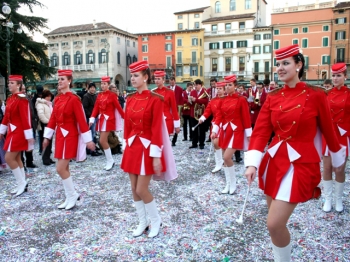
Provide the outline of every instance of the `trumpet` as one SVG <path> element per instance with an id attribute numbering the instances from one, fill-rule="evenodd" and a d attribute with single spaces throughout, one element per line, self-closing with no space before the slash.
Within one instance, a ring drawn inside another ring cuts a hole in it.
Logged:
<path id="1" fill-rule="evenodd" d="M 257 91 L 256 96 L 254 100 L 255 105 L 256 104 L 259 104 L 260 102 L 260 93 L 261 92 Z"/>

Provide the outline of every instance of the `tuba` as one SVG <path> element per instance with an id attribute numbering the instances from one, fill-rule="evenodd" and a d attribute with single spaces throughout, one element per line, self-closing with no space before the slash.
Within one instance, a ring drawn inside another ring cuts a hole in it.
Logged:
<path id="1" fill-rule="evenodd" d="M 259 104 L 260 102 L 260 93 L 258 89 L 256 95 L 256 96 L 254 100 L 255 105 L 256 104 Z"/>
<path id="2" fill-rule="evenodd" d="M 205 110 L 205 106 L 206 105 L 202 104 L 203 105 L 196 103 L 194 107 L 194 118 L 198 121 L 199 119 L 203 114 Z M 197 98 L 198 99 L 209 98 L 209 96 L 205 89 L 206 88 L 203 88 L 204 92 L 202 95 Z"/>

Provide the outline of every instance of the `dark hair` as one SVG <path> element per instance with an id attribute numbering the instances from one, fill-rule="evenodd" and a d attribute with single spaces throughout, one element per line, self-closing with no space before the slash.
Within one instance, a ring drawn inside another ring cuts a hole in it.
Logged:
<path id="1" fill-rule="evenodd" d="M 175 81 L 175 76 L 174 78 L 173 76 L 169 78 L 170 80 Z"/>
<path id="2" fill-rule="evenodd" d="M 66 76 L 67 78 L 70 82 L 69 88 L 72 88 L 73 86 L 73 82 L 72 84 L 73 80 L 73 76 Z"/>
<path id="3" fill-rule="evenodd" d="M 244 89 L 245 89 L 245 86 L 243 84 L 239 84 L 238 87 L 238 88 L 241 87 Z"/>
<path id="4" fill-rule="evenodd" d="M 95 87 L 96 89 L 96 87 L 95 83 L 91 82 L 90 84 L 89 82 L 88 89 L 92 87 Z"/>
<path id="5" fill-rule="evenodd" d="M 270 80 L 269 79 L 265 79 L 263 82 L 264 85 L 266 86 L 270 84 Z"/>
<path id="6" fill-rule="evenodd" d="M 149 68 L 146 69 L 141 71 L 141 73 L 143 76 L 147 75 L 148 76 L 147 83 L 148 84 L 152 83 L 151 82 L 151 72 Z"/>
<path id="7" fill-rule="evenodd" d="M 216 78 L 212 78 L 211 77 L 210 82 L 217 82 L 217 79 Z"/>
<path id="8" fill-rule="evenodd" d="M 43 89 L 42 96 L 43 99 L 49 96 L 53 97 L 53 95 L 50 91 L 50 90 L 45 89 L 44 91 Z"/>
<path id="9" fill-rule="evenodd" d="M 43 90 L 44 90 L 43 87 L 44 86 L 38 85 L 36 87 L 36 91 L 38 95 L 42 94 Z"/>
<path id="10" fill-rule="evenodd" d="M 190 83 L 187 83 L 186 87 L 193 86 L 193 83 L 189 82 Z"/>
<path id="11" fill-rule="evenodd" d="M 202 81 L 199 79 L 197 79 L 193 82 L 197 85 L 198 84 L 203 85 Z"/>
<path id="12" fill-rule="evenodd" d="M 332 85 L 332 81 L 330 79 L 326 79 L 323 84 L 325 85 L 326 84 Z"/>
<path id="13" fill-rule="evenodd" d="M 256 83 L 256 79 L 255 78 L 253 78 L 251 79 L 249 80 L 252 81 L 255 83 Z"/>
<path id="14" fill-rule="evenodd" d="M 262 82 L 258 82 L 257 85 L 259 85 L 263 86 L 264 84 Z"/>
<path id="15" fill-rule="evenodd" d="M 295 55 L 292 57 L 296 64 L 300 62 L 302 62 L 302 66 L 298 73 L 299 80 L 300 79 L 301 79 L 304 73 L 304 69 L 305 61 L 304 56 L 300 53 L 296 55 Z"/>

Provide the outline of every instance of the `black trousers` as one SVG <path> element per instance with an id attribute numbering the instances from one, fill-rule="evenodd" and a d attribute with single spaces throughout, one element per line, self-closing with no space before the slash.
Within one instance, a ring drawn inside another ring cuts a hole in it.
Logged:
<path id="1" fill-rule="evenodd" d="M 188 135 L 188 130 L 187 130 L 189 127 L 189 138 L 192 139 L 193 135 L 191 122 L 190 120 L 190 116 L 188 115 L 184 115 L 182 116 L 184 121 L 183 124 L 183 129 L 184 139 L 186 139 L 187 141 Z"/>
<path id="2" fill-rule="evenodd" d="M 42 153 L 42 160 L 44 164 L 50 164 L 51 160 L 52 146 L 52 140 L 50 140 L 50 142 L 48 146 L 46 148 Z M 47 125 L 47 124 L 42 123 L 40 122 L 42 129 L 43 131 Z"/>
<path id="3" fill-rule="evenodd" d="M 206 127 L 202 124 L 201 124 L 193 131 L 192 138 L 192 145 L 194 146 L 198 146 L 198 142 L 199 142 L 199 146 L 204 146 L 205 138 Z M 198 123 L 198 121 L 194 118 L 191 117 L 190 120 L 191 126 L 193 127 L 197 125 Z"/>
<path id="4" fill-rule="evenodd" d="M 178 134 L 176 133 L 174 133 L 172 141 L 172 144 L 175 145 L 177 141 Z"/>

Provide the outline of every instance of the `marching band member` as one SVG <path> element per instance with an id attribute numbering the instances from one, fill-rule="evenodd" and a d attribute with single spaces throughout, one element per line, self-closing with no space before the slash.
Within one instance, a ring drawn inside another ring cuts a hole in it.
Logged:
<path id="1" fill-rule="evenodd" d="M 101 78 L 101 86 L 102 92 L 98 94 L 89 122 L 91 127 L 95 123 L 95 119 L 98 115 L 98 120 L 96 124 L 96 131 L 100 131 L 100 143 L 105 153 L 106 158 L 107 162 L 104 168 L 106 171 L 110 171 L 115 165 L 112 155 L 111 150 L 108 143 L 108 136 L 111 131 L 122 131 L 122 118 L 124 118 L 124 112 L 120 105 L 117 94 L 109 90 L 110 78 L 109 76 L 105 76 Z"/>
<path id="2" fill-rule="evenodd" d="M 345 149 L 340 146 L 332 125 L 330 112 L 325 92 L 321 88 L 309 86 L 299 80 L 304 72 L 304 56 L 300 53 L 298 45 L 293 45 L 275 51 L 277 61 L 276 65 L 279 78 L 285 83 L 284 87 L 270 92 L 258 119 L 250 141 L 249 150 L 246 155 L 245 164 L 247 168 L 245 174 L 250 185 L 255 177 L 258 168 L 259 180 L 259 186 L 265 193 L 269 210 L 267 220 L 267 225 L 271 238 L 275 261 L 291 261 L 291 251 L 290 234 L 286 226 L 288 220 L 298 203 L 307 201 L 320 195 L 320 191 L 317 187 L 320 181 L 320 159 L 322 147 L 322 137 L 319 130 L 322 132 L 328 144 L 332 159 L 332 163 L 336 170 L 341 170 L 345 157 Z M 276 134 L 263 157 L 263 152 L 273 130 Z"/>
<path id="3" fill-rule="evenodd" d="M 209 96 L 209 101 L 217 96 L 217 88 L 216 90 L 217 79 L 215 78 L 211 78 L 210 81 L 210 87 L 206 90 Z M 205 125 L 206 131 L 210 130 L 209 131 L 209 136 L 207 141 L 205 142 L 211 142 L 211 138 L 212 124 L 213 117 L 211 114 L 207 120 L 206 118 Z"/>
<path id="4" fill-rule="evenodd" d="M 338 139 L 342 146 L 347 148 L 346 156 L 349 156 L 350 130 L 350 90 L 345 85 L 347 67 L 345 63 L 337 63 L 332 66 L 332 79 L 334 88 L 329 91 L 327 98 L 331 113 L 334 129 Z M 323 160 L 323 182 L 325 201 L 323 208 L 324 212 L 329 212 L 332 207 L 332 191 L 333 187 L 332 174 L 332 159 L 327 146 L 325 149 Z M 343 212 L 343 207 L 342 198 L 345 182 L 345 164 L 341 169 L 335 172 L 335 180 L 334 184 L 335 188 L 335 199 L 336 197 L 335 210 L 338 212 Z"/>
<path id="5" fill-rule="evenodd" d="M 191 124 L 190 119 L 190 103 L 188 100 L 188 95 L 189 97 L 193 87 L 193 84 L 189 82 L 188 84 L 187 82 L 187 86 L 185 91 L 183 91 L 183 108 L 182 112 L 183 122 L 183 133 L 184 137 L 183 141 L 187 141 L 188 133 L 188 127 L 189 129 L 189 140 L 192 141 L 192 133 L 193 133 Z"/>
<path id="6" fill-rule="evenodd" d="M 236 179 L 233 161 L 232 158 L 236 150 L 247 150 L 250 136 L 252 131 L 250 121 L 248 105 L 247 100 L 242 96 L 238 95 L 235 91 L 237 85 L 237 80 L 235 75 L 225 76 L 224 80 L 226 84 L 226 90 L 227 96 L 219 101 L 218 110 L 212 133 L 212 139 L 214 139 L 218 133 L 220 125 L 222 128 L 219 138 L 219 146 L 224 150 L 224 160 L 225 166 L 224 168 L 226 181 L 226 185 L 222 193 L 225 194 L 233 194 L 236 189 Z"/>
<path id="7" fill-rule="evenodd" d="M 125 172 L 129 173 L 133 197 L 139 221 L 139 225 L 133 232 L 134 237 L 140 236 L 149 226 L 146 216 L 146 209 L 151 221 L 151 229 L 148 235 L 151 238 L 158 235 L 161 225 L 161 219 L 158 213 L 156 203 L 152 195 L 149 191 L 149 184 L 153 174 L 156 174 L 155 180 L 163 172 L 176 172 L 175 162 L 174 161 L 167 131 L 165 125 L 163 115 L 163 97 L 157 93 L 149 91 L 147 86 L 151 81 L 151 74 L 147 60 L 133 63 L 129 67 L 132 85 L 138 90 L 136 92 L 128 96 L 125 110 L 124 133 L 124 141 L 123 145 L 124 151 L 121 167 Z"/>
<path id="8" fill-rule="evenodd" d="M 200 118 L 198 122 L 202 124 L 208 117 L 212 115 L 213 119 L 212 123 L 214 126 L 215 120 L 220 102 L 224 97 L 225 92 L 224 87 L 225 89 L 226 83 L 224 82 L 217 82 L 216 85 L 216 92 L 217 96 L 211 100 L 205 110 L 203 115 Z M 218 134 L 212 141 L 213 144 L 215 149 L 215 161 L 216 165 L 214 169 L 213 168 L 212 173 L 215 173 L 221 170 L 224 162 L 222 156 L 222 150 L 219 146 L 218 141 L 219 131 Z"/>
<path id="9" fill-rule="evenodd" d="M 34 150 L 34 143 L 33 132 L 31 122 L 31 115 L 30 106 L 25 94 L 20 93 L 23 83 L 23 77 L 20 75 L 10 75 L 9 78 L 8 88 L 12 95 L 7 100 L 5 114 L 0 127 L 0 139 L 1 141 L 8 130 L 4 146 L 4 151 L 6 151 L 5 158 L 6 162 L 11 169 L 17 183 L 17 188 L 11 192 L 18 196 L 27 190 L 28 184 L 25 178 L 25 173 L 23 163 L 21 160 L 21 151 Z"/>
<path id="10" fill-rule="evenodd" d="M 73 208 L 80 196 L 75 190 L 72 178 L 70 174 L 69 167 L 70 159 L 74 158 L 78 161 L 82 161 L 86 159 L 86 147 L 94 152 L 95 148 L 95 144 L 92 141 L 91 132 L 86 122 L 85 114 L 83 108 L 80 97 L 72 93 L 70 89 L 73 80 L 72 75 L 72 70 L 58 70 L 58 89 L 60 90 L 60 94 L 55 97 L 53 111 L 44 132 L 43 151 L 48 146 L 53 135 L 56 131 L 55 154 L 55 158 L 58 158 L 56 169 L 62 180 L 66 198 L 64 202 L 58 208 L 67 210 Z"/>
<path id="11" fill-rule="evenodd" d="M 250 113 L 252 130 L 253 129 L 254 129 L 255 124 L 261 108 L 263 103 L 265 99 L 265 97 L 261 97 L 262 93 L 262 84 L 258 87 L 255 79 L 250 79 L 251 88 L 248 88 L 248 101 Z"/>
<path id="12" fill-rule="evenodd" d="M 177 135 L 180 131 L 180 121 L 177 109 L 177 105 L 175 99 L 175 93 L 170 89 L 165 87 L 164 84 L 165 72 L 163 71 L 155 71 L 154 74 L 155 80 L 155 84 L 158 86 L 152 91 L 162 96 L 164 101 L 163 109 L 163 113 L 165 118 L 166 123 L 169 136 L 174 134 L 175 131 Z M 173 139 L 172 144 L 172 146 L 175 146 L 175 143 Z"/>
<path id="13" fill-rule="evenodd" d="M 191 123 L 192 127 L 196 126 L 200 117 L 203 113 L 208 102 L 209 98 L 205 88 L 202 87 L 202 82 L 199 78 L 194 81 L 195 85 L 195 90 L 192 91 L 188 99 L 191 101 L 191 110 L 190 114 L 191 118 Z M 198 146 L 198 141 L 200 149 L 204 149 L 205 135 L 205 126 L 203 126 L 199 125 L 193 132 L 192 142 L 192 146 L 189 147 L 190 149 L 199 147 Z"/>

